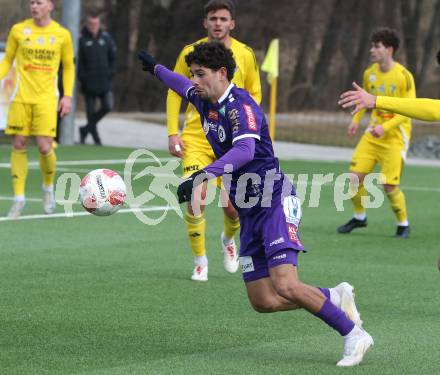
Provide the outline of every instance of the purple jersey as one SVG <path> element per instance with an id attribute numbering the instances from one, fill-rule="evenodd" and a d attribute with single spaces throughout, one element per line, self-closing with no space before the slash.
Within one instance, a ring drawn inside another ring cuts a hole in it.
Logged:
<path id="1" fill-rule="evenodd" d="M 223 175 L 223 182 L 231 200 L 240 215 L 247 215 L 260 207 L 269 207 L 276 198 L 281 203 L 282 195 L 289 195 L 294 193 L 292 184 L 284 180 L 284 176 L 280 169 L 278 160 L 274 154 L 267 123 L 263 112 L 247 91 L 238 88 L 231 83 L 222 96 L 215 104 L 202 99 L 196 92 L 191 81 L 184 77 L 174 73 L 159 64 L 154 73 L 171 88 L 194 104 L 200 115 L 205 135 L 218 160 L 234 147 L 234 143 L 240 140 L 248 138 L 256 140 L 254 158 L 239 168 L 232 171 L 232 178 L 228 179 L 228 175 Z"/>
<path id="2" fill-rule="evenodd" d="M 254 207 L 260 207 L 265 186 L 266 174 L 271 170 L 271 175 L 276 177 L 272 178 L 273 186 L 271 199 L 281 199 L 281 193 L 284 176 L 280 170 L 278 160 L 274 155 L 272 144 L 269 134 L 268 126 L 263 111 L 253 99 L 248 92 L 231 84 L 217 103 L 208 102 L 200 98 L 193 89 L 188 90 L 186 97 L 199 111 L 205 135 L 218 159 L 231 150 L 235 142 L 241 139 L 252 138 L 256 141 L 254 158 L 240 168 L 232 172 L 232 179 L 229 187 L 224 176 L 224 184 L 229 193 L 231 201 L 241 215 L 250 213 Z M 246 173 L 254 173 L 254 179 L 239 179 Z M 251 207 L 247 207 L 251 199 L 258 203 Z M 236 186 L 240 182 L 239 188 Z M 240 199 L 236 196 L 240 194 Z"/>

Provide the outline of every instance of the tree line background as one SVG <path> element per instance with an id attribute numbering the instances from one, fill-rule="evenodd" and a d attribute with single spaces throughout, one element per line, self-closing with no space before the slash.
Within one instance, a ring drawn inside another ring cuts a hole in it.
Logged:
<path id="1" fill-rule="evenodd" d="M 279 112 L 291 112 L 299 110 L 329 110 L 336 109 L 337 96 L 355 80 L 360 81 L 364 69 L 369 65 L 369 35 L 374 27 L 385 26 L 394 28 L 400 32 L 402 45 L 396 56 L 415 76 L 418 96 L 439 97 L 440 77 L 435 58 L 439 46 L 440 20 L 440 0 L 236 0 L 237 12 L 237 26 L 232 35 L 253 48 L 260 65 L 271 39 L 280 38 L 280 68 L 278 106 Z M 163 111 L 165 107 L 165 88 L 161 83 L 140 70 L 135 53 L 140 49 L 147 49 L 156 56 L 158 61 L 169 67 L 173 67 L 177 56 L 183 46 L 205 36 L 202 24 L 204 0 L 82 0 L 82 17 L 91 12 L 98 12 L 107 31 L 111 33 L 118 47 L 118 68 L 114 83 L 116 109 L 122 111 Z M 0 40 L 5 40 L 9 29 L 16 22 L 29 16 L 28 0 L 0 0 Z M 264 107 L 268 106 L 268 86 L 262 72 Z M 60 1 L 56 1 L 57 7 L 54 18 L 61 19 Z"/>

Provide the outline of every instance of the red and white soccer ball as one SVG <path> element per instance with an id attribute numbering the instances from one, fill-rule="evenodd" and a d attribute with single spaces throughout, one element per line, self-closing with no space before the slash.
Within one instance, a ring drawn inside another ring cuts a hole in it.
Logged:
<path id="1" fill-rule="evenodd" d="M 81 181 L 79 193 L 82 206 L 89 212 L 98 216 L 108 216 L 113 214 L 119 210 L 124 204 L 126 197 L 126 186 L 122 178 L 116 172 L 109 169 L 96 169 L 88 173 Z"/>

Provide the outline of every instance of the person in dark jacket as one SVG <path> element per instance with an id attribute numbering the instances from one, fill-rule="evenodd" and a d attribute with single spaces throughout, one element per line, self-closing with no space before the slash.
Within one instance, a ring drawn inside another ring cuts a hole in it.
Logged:
<path id="1" fill-rule="evenodd" d="M 112 79 L 115 72 L 116 46 L 110 34 L 101 29 L 100 18 L 96 15 L 89 15 L 86 20 L 85 28 L 83 28 L 79 42 L 78 59 L 78 75 L 85 101 L 87 116 L 87 124 L 79 128 L 80 134 L 80 143 L 84 145 L 87 134 L 91 134 L 93 140 L 96 145 L 101 145 L 101 140 L 98 133 L 97 126 L 98 122 L 111 110 L 113 105 L 112 88 Z M 99 111 L 97 108 L 97 100 L 101 101 Z"/>

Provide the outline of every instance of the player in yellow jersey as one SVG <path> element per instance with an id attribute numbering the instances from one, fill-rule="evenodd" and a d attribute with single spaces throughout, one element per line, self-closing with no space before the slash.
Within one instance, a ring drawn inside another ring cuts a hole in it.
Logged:
<path id="1" fill-rule="evenodd" d="M 383 186 L 397 221 L 396 238 L 407 238 L 410 232 L 405 197 L 403 193 L 399 188 L 401 174 L 404 164 L 411 134 L 411 120 L 404 116 L 385 110 L 373 109 L 369 126 L 355 149 L 351 164 L 352 182 L 359 181 L 359 186 L 356 194 L 352 199 L 355 214 L 352 219 L 338 228 L 338 233 L 350 233 L 353 229 L 367 226 L 366 212 L 362 203 L 363 197 L 367 194 L 363 184 L 364 177 L 373 170 L 376 164 L 380 164 L 380 171 L 384 177 Z M 399 39 L 395 31 L 387 28 L 382 28 L 374 31 L 371 38 L 371 46 L 370 53 L 373 64 L 364 72 L 363 83 L 364 89 L 372 94 L 395 97 L 415 98 L 415 84 L 411 73 L 404 67 L 394 60 L 394 55 L 399 46 Z M 355 134 L 365 110 L 355 113 L 347 133 L 351 136 Z"/>
<path id="2" fill-rule="evenodd" d="M 0 63 L 0 80 L 7 74 L 15 60 L 16 68 L 16 86 L 12 96 L 5 133 L 12 136 L 11 172 L 14 195 L 14 202 L 9 212 L 8 217 L 16 218 L 20 216 L 25 205 L 25 185 L 28 172 L 27 146 L 29 136 L 35 136 L 40 155 L 40 166 L 42 174 L 43 202 L 44 212 L 48 214 L 55 211 L 55 202 L 53 189 L 56 167 L 56 158 L 52 145 L 56 135 L 57 109 L 62 117 L 71 112 L 75 70 L 74 65 L 74 51 L 70 32 L 51 19 L 51 13 L 54 8 L 53 0 L 29 0 L 32 19 L 27 19 L 14 25 L 9 34 L 6 47 L 5 58 Z M 60 61 L 63 65 L 64 95 L 59 101 L 57 87 L 57 80 Z"/>
<path id="3" fill-rule="evenodd" d="M 193 50 L 195 44 L 215 40 L 223 42 L 226 46 L 232 50 L 237 66 L 232 82 L 238 87 L 246 89 L 253 97 L 258 104 L 261 100 L 261 87 L 258 67 L 254 53 L 251 48 L 231 37 L 230 32 L 235 28 L 235 10 L 232 2 L 227 0 L 211 0 L 204 6 L 204 26 L 207 31 L 208 36 L 184 48 L 178 57 L 174 71 L 179 73 L 189 78 L 191 74 L 185 60 L 185 56 Z M 167 99 L 167 119 L 169 143 L 169 151 L 172 155 L 182 158 L 183 176 L 189 176 L 195 171 L 200 170 L 215 160 L 214 154 L 205 137 L 198 112 L 190 103 L 186 109 L 184 126 L 181 134 L 179 134 L 178 116 L 180 111 L 182 101 L 181 97 L 169 89 Z M 208 281 L 208 262 L 205 246 L 205 223 L 203 207 L 200 212 L 194 213 L 191 204 L 188 204 L 185 219 L 189 239 L 195 261 L 195 267 L 191 279 L 195 281 Z M 239 222 L 238 215 L 229 200 L 225 190 L 221 189 L 222 200 L 229 203 L 224 204 L 224 227 L 221 237 L 221 243 L 224 255 L 224 268 L 232 274 L 238 270 L 238 257 L 234 237 L 235 233 L 239 230 Z M 226 116 L 220 111 L 212 113 L 213 119 L 217 116 Z"/>

